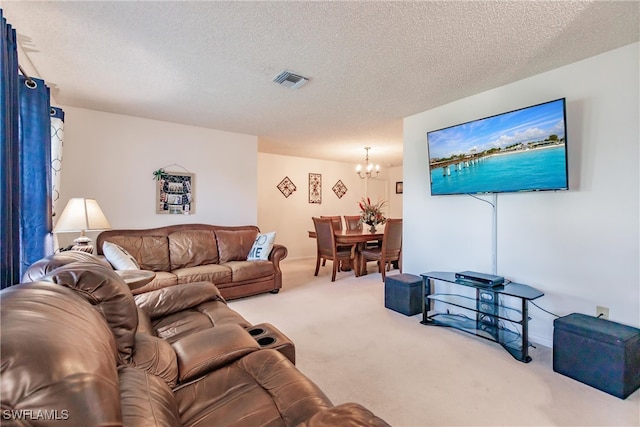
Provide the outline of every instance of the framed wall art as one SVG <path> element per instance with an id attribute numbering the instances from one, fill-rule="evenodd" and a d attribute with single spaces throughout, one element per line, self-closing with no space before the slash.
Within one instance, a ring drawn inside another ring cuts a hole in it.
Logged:
<path id="1" fill-rule="evenodd" d="M 295 190 L 296 192 L 296 187 L 294 183 L 292 182 L 288 176 L 284 176 L 286 177 L 277 185 L 277 187 L 285 197 L 286 198 L 288 198 Z"/>
<path id="2" fill-rule="evenodd" d="M 309 203 L 314 204 L 322 204 L 322 175 L 314 173 L 309 173 Z"/>
<path id="3" fill-rule="evenodd" d="M 340 199 L 346 194 L 347 190 L 347 188 L 341 180 L 338 180 L 332 189 L 338 198 Z"/>
<path id="4" fill-rule="evenodd" d="M 396 194 L 403 194 L 403 182 L 396 182 L 396 191 L 395 189 Z"/>
<path id="5" fill-rule="evenodd" d="M 182 214 L 186 215 L 195 213 L 194 198 L 193 199 L 194 189 L 194 173 L 169 172 L 163 170 L 162 173 L 154 174 L 156 181 L 156 213 L 161 214 Z"/>

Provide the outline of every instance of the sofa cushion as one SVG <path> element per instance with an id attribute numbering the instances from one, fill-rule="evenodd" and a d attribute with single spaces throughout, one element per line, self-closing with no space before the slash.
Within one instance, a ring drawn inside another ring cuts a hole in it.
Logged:
<path id="1" fill-rule="evenodd" d="M 159 378 L 144 371 L 133 367 L 121 367 L 119 371 L 119 380 L 121 395 L 122 425 L 130 427 L 150 427 L 154 426 L 165 427 L 175 427 L 182 426 L 179 415 L 177 404 L 170 387 Z"/>
<path id="2" fill-rule="evenodd" d="M 243 328 L 236 324 L 227 324 L 194 333 L 171 344 L 176 353 L 179 370 L 179 380 L 183 383 L 195 379 L 223 366 L 233 362 L 249 353 L 259 350 L 260 346 L 254 338 Z"/>
<path id="3" fill-rule="evenodd" d="M 213 284 L 209 282 L 195 282 L 173 287 L 160 289 L 135 296 L 136 305 L 140 308 L 148 315 L 150 319 L 155 319 L 159 318 L 188 309 L 193 309 L 203 302 L 215 300 L 223 300 L 217 287 Z"/>
<path id="4" fill-rule="evenodd" d="M 213 264 L 218 263 L 218 251 L 216 239 L 212 230 L 186 230 L 172 233 L 168 235 L 171 267 L 172 271 L 177 269 L 202 265 Z"/>
<path id="5" fill-rule="evenodd" d="M 100 264 L 81 262 L 76 262 L 59 267 L 41 278 L 41 282 L 49 282 L 70 288 L 87 301 L 104 317 L 115 338 L 118 351 L 122 362 L 128 363 L 132 356 L 138 323 L 137 310 L 133 295 L 120 276 L 111 269 Z"/>
<path id="6" fill-rule="evenodd" d="M 281 353 L 272 349 L 265 349 L 250 353 L 233 363 L 212 372 L 195 382 L 189 383 L 175 389 L 174 393 L 184 426 L 215 426 L 232 425 L 255 426 L 294 426 L 309 418 L 318 411 L 331 407 L 331 402 L 318 386 L 306 377 Z M 229 398 L 229 390 L 238 390 L 242 398 Z M 200 397 L 196 403 L 193 398 L 194 393 Z M 241 424 L 237 414 L 242 414 Z M 335 426 L 340 425 L 337 419 Z"/>
<path id="7" fill-rule="evenodd" d="M 229 261 L 240 260 L 246 260 L 253 244 L 258 234 L 257 230 L 218 230 L 215 232 L 217 241 L 219 253 L 219 261 L 221 264 Z"/>
<path id="8" fill-rule="evenodd" d="M 222 284 L 232 282 L 232 271 L 227 265 L 210 264 L 209 265 L 197 266 L 174 270 L 172 273 L 176 275 L 178 283 L 183 284 L 194 282 L 208 281 L 217 284 Z"/>
<path id="9" fill-rule="evenodd" d="M 268 232 L 270 233 L 259 234 L 253 244 L 248 256 L 247 260 L 251 261 L 256 260 L 268 260 L 269 256 L 274 244 L 276 236 L 276 232 Z"/>
<path id="10" fill-rule="evenodd" d="M 112 333 L 99 313 L 76 292 L 65 287 L 39 282 L 8 287 L 0 293 L 1 306 L 0 315 L 0 346 L 2 350 L 2 373 L 0 377 L 0 387 L 2 399 L 2 409 L 19 409 L 24 412 L 32 410 L 34 415 L 43 410 L 56 411 L 60 417 L 69 417 L 54 423 L 43 418 L 30 420 L 2 419 L 0 424 L 9 426 L 50 425 L 120 426 L 120 397 L 116 365 L 117 351 Z"/>
<path id="11" fill-rule="evenodd" d="M 138 263 L 141 269 L 156 271 L 170 271 L 169 246 L 167 236 L 133 236 L 125 235 L 123 236 L 111 236 L 107 240 L 118 245 L 124 249 L 134 257 Z"/>
<path id="12" fill-rule="evenodd" d="M 157 271 L 155 277 L 152 281 L 145 285 L 139 288 L 134 289 L 131 291 L 133 295 L 136 295 L 155 290 L 177 285 L 178 283 L 178 279 L 176 275 L 171 272 Z"/>
<path id="13" fill-rule="evenodd" d="M 203 302 L 196 307 L 188 310 L 184 310 L 158 319 L 153 321 L 153 327 L 158 337 L 167 340 L 170 344 L 195 332 L 205 330 L 215 326 L 227 324 L 236 324 L 246 328 L 252 325 L 238 313 L 227 306 L 225 302 L 221 300 Z"/>
<path id="14" fill-rule="evenodd" d="M 105 241 L 102 248 L 105 257 L 115 270 L 138 270 L 140 268 L 135 258 L 124 249 L 118 245 L 107 241 Z"/>
<path id="15" fill-rule="evenodd" d="M 274 274 L 275 270 L 273 263 L 269 261 L 231 261 L 224 264 L 223 265 L 231 270 L 231 275 L 233 282 L 238 282 L 268 277 Z"/>

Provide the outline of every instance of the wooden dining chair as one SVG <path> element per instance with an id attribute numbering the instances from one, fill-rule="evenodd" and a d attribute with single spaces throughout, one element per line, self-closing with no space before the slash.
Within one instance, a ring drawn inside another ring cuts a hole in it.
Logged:
<path id="1" fill-rule="evenodd" d="M 382 276 L 382 281 L 385 282 L 385 272 L 392 262 L 397 261 L 400 274 L 402 271 L 401 257 L 402 245 L 402 219 L 387 219 L 383 235 L 382 243 L 380 247 L 371 248 L 365 247 L 360 253 L 360 258 L 361 264 L 360 271 L 366 271 L 366 263 L 369 261 L 377 261 L 378 265 L 378 269 Z"/>
<path id="2" fill-rule="evenodd" d="M 361 230 L 363 229 L 363 225 L 360 221 L 360 217 L 359 215 L 351 216 L 345 215 L 344 218 L 347 231 L 348 230 Z"/>
<path id="3" fill-rule="evenodd" d="M 321 218 L 313 217 L 314 226 L 316 233 L 317 255 L 316 266 L 314 276 L 318 275 L 321 260 L 325 261 L 328 260 L 332 261 L 333 265 L 332 277 L 331 281 L 335 282 L 336 273 L 342 260 L 351 262 L 355 257 L 355 245 L 349 246 L 337 246 L 334 231 L 333 220 L 330 218 Z"/>
<path id="4" fill-rule="evenodd" d="M 363 231 L 363 225 L 360 221 L 360 215 L 351 216 L 345 215 L 344 218 L 347 230 L 354 231 Z M 381 245 L 381 241 L 370 241 L 364 244 L 367 247 L 373 248 L 377 247 Z"/>
<path id="5" fill-rule="evenodd" d="M 321 214 L 320 218 L 324 218 L 324 219 L 328 218 L 332 220 L 332 224 L 335 231 L 342 231 L 342 220 L 340 216 L 322 216 Z M 323 267 L 326 263 L 326 259 L 323 259 L 322 264 Z"/>
<path id="6" fill-rule="evenodd" d="M 332 220 L 332 224 L 335 231 L 342 231 L 343 227 L 342 224 L 342 220 L 340 216 L 320 216 L 320 218 L 328 218 Z"/>

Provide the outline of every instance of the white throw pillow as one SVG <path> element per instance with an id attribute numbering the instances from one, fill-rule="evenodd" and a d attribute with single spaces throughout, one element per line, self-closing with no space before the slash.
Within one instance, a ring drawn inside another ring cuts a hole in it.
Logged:
<path id="1" fill-rule="evenodd" d="M 118 245 L 107 241 L 103 243 L 103 254 L 115 270 L 138 270 L 140 269 L 139 265 L 133 256 L 131 255 L 124 249 Z"/>
<path id="2" fill-rule="evenodd" d="M 267 260 L 271 251 L 273 247 L 276 235 L 276 232 L 268 232 L 270 233 L 259 234 L 256 239 L 249 253 L 247 260 L 251 261 L 256 260 Z"/>

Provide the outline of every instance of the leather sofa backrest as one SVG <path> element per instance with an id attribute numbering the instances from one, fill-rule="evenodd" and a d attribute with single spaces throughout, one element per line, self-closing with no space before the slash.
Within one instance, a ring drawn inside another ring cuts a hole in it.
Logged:
<path id="1" fill-rule="evenodd" d="M 217 264 L 219 259 L 218 254 L 218 248 L 215 235 L 212 230 L 184 230 L 174 232 L 168 235 L 171 267 L 172 271 L 177 269 L 202 265 L 213 264 Z"/>
<path id="2" fill-rule="evenodd" d="M 246 261 L 253 244 L 257 237 L 258 232 L 254 230 L 216 230 L 216 237 L 219 254 L 219 262 L 224 263 L 230 261 Z"/>
<path id="3" fill-rule="evenodd" d="M 121 362 L 126 364 L 130 362 L 133 351 L 138 322 L 138 313 L 134 298 L 125 282 L 109 267 L 89 262 L 76 262 L 59 267 L 41 278 L 41 282 L 51 282 L 71 289 L 91 304 L 105 319 L 115 338 L 117 347 Z"/>
<path id="4" fill-rule="evenodd" d="M 96 250 L 99 255 L 103 255 L 102 246 L 106 240 L 122 247 L 134 257 L 142 269 L 157 271 L 172 271 L 174 265 L 185 265 L 192 260 L 186 262 L 184 256 L 180 255 L 178 260 L 173 260 L 174 252 L 170 250 L 169 235 L 179 232 L 208 231 L 215 233 L 218 250 L 218 262 L 220 263 L 232 260 L 245 260 L 257 235 L 260 231 L 257 226 L 223 226 L 204 224 L 179 224 L 162 227 L 145 229 L 135 229 L 107 230 L 100 233 L 96 239 Z M 242 233 L 227 235 L 224 231 L 237 231 Z M 222 241 L 217 231 L 223 231 Z"/>
<path id="5" fill-rule="evenodd" d="M 9 425 L 35 425 L 46 424 L 45 420 L 69 425 L 122 426 L 119 385 L 116 360 L 117 352 L 113 336 L 104 319 L 76 292 L 61 286 L 53 286 L 49 283 L 34 282 L 10 287 L 0 292 L 0 313 L 2 360 L 0 375 L 0 394 L 3 417 L 8 416 L 13 419 L 24 417 L 22 421 Z"/>
<path id="6" fill-rule="evenodd" d="M 170 271 L 169 241 L 166 235 L 152 236 L 154 235 L 144 235 L 140 236 L 132 235 L 116 235 L 106 238 L 105 240 L 120 246 L 135 258 L 141 269 L 155 271 Z M 102 245 L 98 250 L 98 254 L 102 254 Z"/>
<path id="7" fill-rule="evenodd" d="M 79 261 L 100 264 L 110 267 L 110 264 L 103 260 L 89 253 L 78 251 L 65 251 L 48 256 L 37 261 L 27 268 L 24 274 L 21 282 L 24 283 L 37 281 L 45 275 L 59 267 L 70 263 Z"/>

